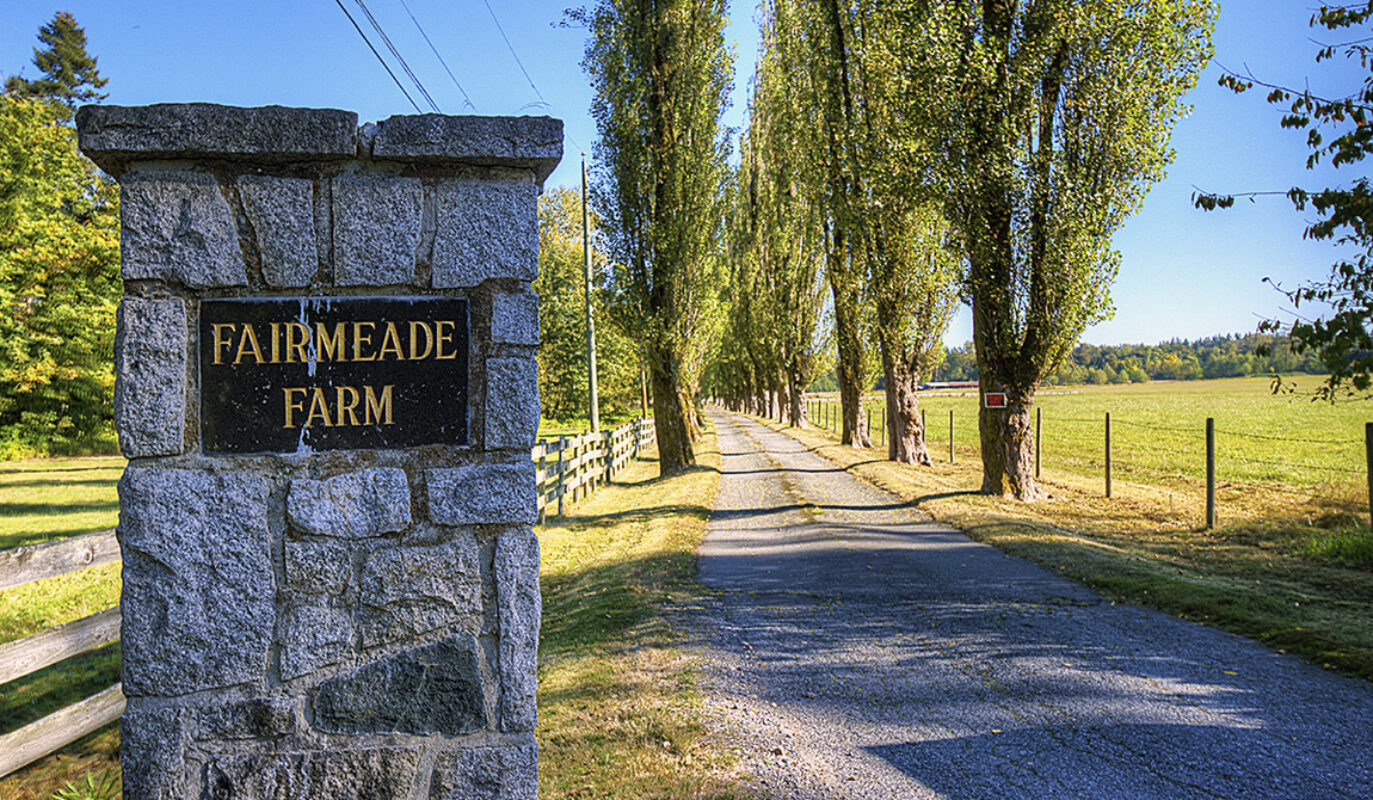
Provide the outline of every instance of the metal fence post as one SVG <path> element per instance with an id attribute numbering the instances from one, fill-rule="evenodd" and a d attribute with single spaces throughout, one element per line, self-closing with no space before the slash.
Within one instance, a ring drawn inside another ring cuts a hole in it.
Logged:
<path id="1" fill-rule="evenodd" d="M 1373 530 L 1373 422 L 1366 422 L 1365 427 L 1365 438 L 1367 469 L 1369 491 L 1370 525 L 1370 529 Z"/>
<path id="2" fill-rule="evenodd" d="M 954 464 L 954 410 L 950 407 L 949 414 L 949 462 Z"/>

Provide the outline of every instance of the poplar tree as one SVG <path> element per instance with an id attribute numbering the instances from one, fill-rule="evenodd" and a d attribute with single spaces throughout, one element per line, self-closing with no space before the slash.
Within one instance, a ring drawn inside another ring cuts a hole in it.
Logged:
<path id="1" fill-rule="evenodd" d="M 1006 392 L 1007 407 L 979 409 L 984 493 L 1034 500 L 1032 405 L 1039 382 L 1065 358 L 1084 328 L 1110 314 L 1108 291 L 1120 261 L 1109 240 L 1170 162 L 1169 132 L 1186 111 L 1182 99 L 1209 58 L 1215 6 L 1207 0 L 907 0 L 893 3 L 893 11 L 920 22 L 906 27 L 908 121 L 927 142 L 918 155 L 928 180 L 945 199 L 946 213 L 963 242 L 968 263 L 965 291 L 971 303 L 981 392 Z"/>
<path id="2" fill-rule="evenodd" d="M 754 81 L 749 127 L 743 144 L 735 204 L 739 223 L 732 230 L 740 244 L 736 258 L 752 264 L 754 277 L 753 306 L 758 308 L 750 345 L 763 355 L 753 360 L 770 362 L 778 401 L 777 416 L 795 426 L 806 425 L 805 391 L 822 361 L 824 343 L 818 332 L 824 298 L 824 242 L 822 236 L 822 210 L 802 191 L 810 169 L 810 153 L 803 147 L 805 114 L 786 78 L 789 67 L 773 43 L 779 31 L 768 25 Z"/>
<path id="3" fill-rule="evenodd" d="M 601 0 L 593 9 L 570 12 L 573 19 L 591 30 L 583 64 L 595 89 L 591 111 L 598 128 L 596 184 L 593 194 L 612 266 L 609 287 L 616 313 L 642 343 L 654 405 L 661 473 L 675 472 L 695 463 L 693 440 L 700 427 L 695 397 L 719 324 L 720 242 L 727 145 L 719 123 L 732 79 L 732 61 L 724 46 L 724 0 Z"/>

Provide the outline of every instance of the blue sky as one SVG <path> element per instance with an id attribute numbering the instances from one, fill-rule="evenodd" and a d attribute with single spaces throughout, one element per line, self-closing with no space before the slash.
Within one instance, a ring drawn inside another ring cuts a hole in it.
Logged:
<path id="1" fill-rule="evenodd" d="M 1223 0 L 1215 36 L 1216 59 L 1189 98 L 1195 110 L 1173 133 L 1177 160 L 1114 241 L 1124 258 L 1113 294 L 1116 316 L 1088 330 L 1082 339 L 1097 344 L 1144 342 L 1253 330 L 1262 317 L 1284 314 L 1282 296 L 1261 281 L 1266 275 L 1286 286 L 1325 276 L 1335 255 L 1330 245 L 1301 239 L 1310 215 L 1298 214 L 1283 197 L 1239 202 L 1232 211 L 1204 213 L 1191 208 L 1193 186 L 1225 192 L 1287 189 L 1295 184 L 1319 186 L 1349 179 L 1349 175 L 1306 171 L 1303 135 L 1278 129 L 1278 114 L 1257 91 L 1239 97 L 1216 86 L 1219 65 L 1252 72 L 1262 80 L 1332 92 L 1348 91 L 1357 81 L 1356 65 L 1314 65 L 1310 0 Z M 59 9 L 70 10 L 85 28 L 113 104 L 201 101 L 230 104 L 332 107 L 356 111 L 363 122 L 415 111 L 371 53 L 334 0 L 195 2 L 184 0 L 72 0 L 62 3 L 0 0 L 0 74 L 37 75 L 30 61 L 37 31 Z M 366 0 L 368 7 L 444 113 L 550 114 L 566 121 L 565 159 L 546 185 L 578 185 L 578 151 L 590 148 L 596 133 L 588 112 L 591 92 L 580 66 L 585 31 L 558 25 L 572 0 L 490 0 L 496 15 L 538 92 L 517 65 L 483 0 Z M 753 0 L 731 0 L 730 37 L 737 49 L 736 88 L 726 124 L 740 126 L 756 49 Z M 468 106 L 405 10 L 408 4 L 473 104 Z M 341 0 L 382 53 L 389 56 L 354 0 Z M 956 344 L 972 336 L 967 313 L 957 318 L 946 340 Z M 425 111 L 425 102 L 407 82 L 407 89 Z"/>

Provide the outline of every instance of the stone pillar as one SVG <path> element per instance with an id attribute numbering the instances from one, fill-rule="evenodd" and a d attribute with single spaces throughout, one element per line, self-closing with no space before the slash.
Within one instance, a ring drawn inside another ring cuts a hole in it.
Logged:
<path id="1" fill-rule="evenodd" d="M 117 321 L 115 419 L 128 467 L 119 484 L 123 562 L 123 767 L 125 800 L 200 798 L 307 798 L 393 800 L 537 797 L 535 726 L 536 652 L 540 615 L 532 446 L 539 413 L 536 378 L 537 194 L 561 156 L 562 122 L 546 118 L 403 116 L 358 128 L 355 114 L 335 110 L 161 105 L 81 108 L 76 119 L 83 151 L 121 181 L 121 261 L 125 292 Z"/>

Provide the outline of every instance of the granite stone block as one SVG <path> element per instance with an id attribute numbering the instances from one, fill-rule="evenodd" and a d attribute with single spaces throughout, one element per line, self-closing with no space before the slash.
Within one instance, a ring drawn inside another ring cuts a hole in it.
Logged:
<path id="1" fill-rule="evenodd" d="M 276 738 L 293 733 L 296 729 L 295 700 L 285 697 L 257 697 L 199 709 L 197 713 L 197 738 L 201 740 L 214 740 L 218 739 L 241 740 Z"/>
<path id="2" fill-rule="evenodd" d="M 256 233 L 263 278 L 271 287 L 305 287 L 312 282 L 318 267 L 318 256 L 315 237 L 313 198 L 313 183 L 310 179 L 253 175 L 245 175 L 238 178 L 238 185 L 247 217 Z"/>
<path id="3" fill-rule="evenodd" d="M 294 607 L 285 612 L 282 619 L 280 637 L 282 644 L 280 662 L 281 678 L 290 680 L 316 671 L 322 667 L 340 662 L 352 654 L 353 625 L 351 616 L 347 610 L 324 606 L 305 605 Z"/>
<path id="4" fill-rule="evenodd" d="M 498 292 L 493 295 L 491 325 L 491 342 L 524 345 L 538 346 L 540 334 L 538 314 L 538 296 L 531 293 L 514 293 Z"/>
<path id="5" fill-rule="evenodd" d="M 76 123 L 80 145 L 84 153 L 109 173 L 117 175 L 128 162 L 191 158 L 205 156 L 269 163 L 356 156 L 356 113 L 332 109 L 311 109 L 274 106 L 247 108 L 200 103 L 138 106 L 88 105 L 77 110 Z"/>
<path id="6" fill-rule="evenodd" d="M 192 288 L 210 288 L 247 286 L 247 275 L 232 213 L 214 176 L 204 173 L 175 170 L 149 170 L 126 173 L 121 181 L 121 277 L 126 280 L 151 279 L 173 282 Z"/>
<path id="7" fill-rule="evenodd" d="M 537 653 L 541 620 L 541 599 L 539 585 L 539 542 L 531 529 L 503 533 L 497 541 L 495 568 L 500 641 L 499 645 L 500 727 L 506 731 L 533 731 L 536 725 Z"/>
<path id="8" fill-rule="evenodd" d="M 404 470 L 397 468 L 369 468 L 322 480 L 298 479 L 292 481 L 287 500 L 287 519 L 295 530 L 308 534 L 356 539 L 379 536 L 404 530 L 411 524 L 410 492 Z"/>
<path id="9" fill-rule="evenodd" d="M 343 749 L 303 752 L 266 752 L 216 756 L 207 766 L 202 800 L 304 800 L 406 800 L 415 781 L 422 750 L 414 747 Z"/>
<path id="10" fill-rule="evenodd" d="M 484 446 L 488 449 L 531 449 L 535 443 L 540 412 L 537 371 L 537 360 L 532 356 L 522 358 L 518 357 L 491 358 L 486 361 L 486 398 Z"/>
<path id="11" fill-rule="evenodd" d="M 434 288 L 476 287 L 488 278 L 512 278 L 531 282 L 537 275 L 538 239 L 536 207 L 539 188 L 535 184 L 493 181 L 451 180 L 439 183 L 434 189 L 437 213 L 437 227 L 434 242 L 432 279 Z"/>
<path id="12" fill-rule="evenodd" d="M 531 461 L 516 464 L 476 465 L 454 468 L 426 469 L 427 496 L 430 519 L 440 525 L 458 525 L 504 523 L 537 522 L 535 468 Z"/>
<path id="13" fill-rule="evenodd" d="M 284 551 L 286 589 L 303 594 L 318 594 L 339 595 L 346 591 L 351 582 L 352 564 L 349 548 L 342 545 L 324 543 L 287 541 Z"/>
<path id="14" fill-rule="evenodd" d="M 139 468 L 126 470 L 118 485 L 121 508 L 119 529 L 123 559 L 123 688 L 127 696 L 157 695 L 170 696 L 255 682 L 263 679 L 274 623 L 274 582 L 267 515 L 268 481 L 255 475 L 167 469 Z"/>
<path id="15" fill-rule="evenodd" d="M 517 747 L 494 748 L 484 747 L 460 750 L 440 757 L 432 775 L 429 800 L 536 800 L 538 795 L 538 751 L 535 743 Z"/>
<path id="16" fill-rule="evenodd" d="M 414 278 L 417 252 L 421 234 L 422 187 L 418 178 L 359 173 L 341 175 L 333 180 L 332 200 L 334 221 L 335 284 L 339 286 L 380 286 L 406 283 Z"/>
<path id="17" fill-rule="evenodd" d="M 114 415 L 121 451 L 128 458 L 181 454 L 184 450 L 187 332 L 185 306 L 181 300 L 152 300 L 126 296 L 120 304 L 116 328 Z"/>
<path id="18" fill-rule="evenodd" d="M 488 725 L 479 661 L 481 651 L 472 635 L 462 634 L 428 645 L 397 653 L 321 683 L 314 698 L 315 726 L 318 730 L 334 733 L 395 733 L 459 735 L 482 729 Z"/>
<path id="19" fill-rule="evenodd" d="M 187 737 L 186 712 L 175 708 L 138 709 L 127 708 L 120 721 L 120 757 L 123 774 L 122 797 L 126 800 L 183 800 L 187 796 L 184 758 Z"/>
<path id="20" fill-rule="evenodd" d="M 359 604 L 358 627 L 363 647 L 367 648 L 416 636 L 439 628 L 457 628 L 481 617 L 481 575 L 476 542 L 471 536 L 461 536 L 449 543 L 435 546 L 411 546 L 381 549 L 370 554 L 363 566 L 359 583 Z"/>
<path id="21" fill-rule="evenodd" d="M 541 184 L 561 160 L 563 149 L 563 124 L 561 120 L 547 117 L 500 117 L 423 114 L 391 117 L 381 123 L 373 142 L 372 153 L 375 158 L 425 163 L 444 163 L 529 169 Z"/>

